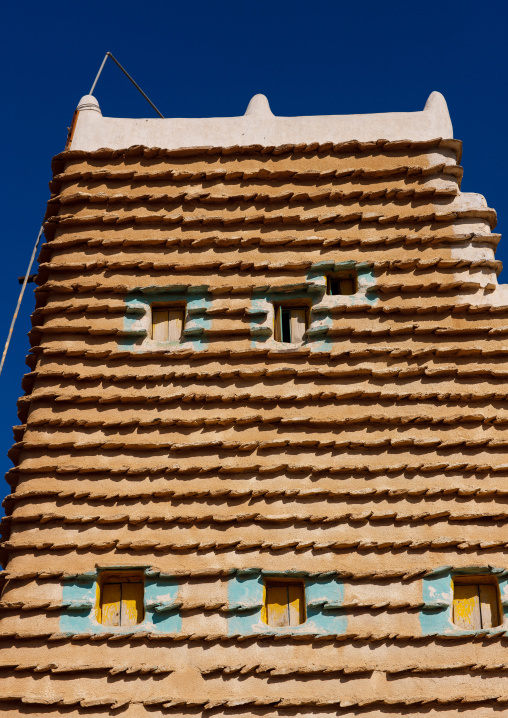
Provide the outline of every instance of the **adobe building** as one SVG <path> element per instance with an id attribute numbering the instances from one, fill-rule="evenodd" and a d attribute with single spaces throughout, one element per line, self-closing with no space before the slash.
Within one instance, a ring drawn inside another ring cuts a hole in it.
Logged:
<path id="1" fill-rule="evenodd" d="M 497 718 L 508 709 L 507 422 L 508 291 L 497 283 L 495 215 L 480 194 L 461 193 L 460 141 L 455 140 L 444 97 L 433 92 L 423 111 L 357 116 L 275 117 L 264 96 L 255 95 L 243 117 L 204 119 L 120 119 L 103 117 L 96 99 L 87 95 L 79 104 L 66 150 L 55 158 L 37 285 L 30 352 L 11 457 L 3 548 L 0 705 L 4 716 L 123 716 L 133 718 L 164 716 L 306 717 L 401 716 Z"/>

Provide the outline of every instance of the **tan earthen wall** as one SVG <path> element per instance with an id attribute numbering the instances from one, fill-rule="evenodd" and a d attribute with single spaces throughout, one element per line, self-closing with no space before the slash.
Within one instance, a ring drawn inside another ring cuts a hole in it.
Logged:
<path id="1" fill-rule="evenodd" d="M 508 704 L 505 627 L 467 635 L 450 625 L 424 623 L 426 585 L 442 571 L 505 569 L 508 540 L 507 383 L 508 294 L 497 283 L 495 214 L 479 195 L 460 194 L 460 142 L 439 140 L 424 142 L 381 142 L 167 152 L 140 147 L 125 151 L 65 152 L 56 158 L 31 333 L 33 347 L 19 405 L 5 526 L 0 667 L 0 697 L 6 718 L 22 715 L 229 716 L 403 716 L 495 718 Z M 105 567 L 141 567 L 158 581 L 173 579 L 179 630 L 74 630 L 68 585 Z M 322 629 L 287 632 L 235 627 L 230 584 L 248 568 L 342 585 L 341 607 L 320 617 Z M 209 288 L 193 334 L 176 347 L 158 346 L 147 335 L 150 299 L 177 287 L 188 300 L 200 284 Z M 313 304 L 312 327 L 325 329 L 298 347 L 278 344 L 269 333 L 270 311 L 260 320 L 258 303 L 283 291 L 304 294 Z M 359 296 L 330 298 L 322 293 L 324 274 L 344 261 L 361 268 L 366 284 Z"/>

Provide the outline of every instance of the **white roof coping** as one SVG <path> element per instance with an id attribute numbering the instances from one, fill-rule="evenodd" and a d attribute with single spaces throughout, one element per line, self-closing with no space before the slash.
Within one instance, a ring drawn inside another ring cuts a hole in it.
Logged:
<path id="1" fill-rule="evenodd" d="M 362 142 L 381 140 L 395 141 L 399 140 L 424 141 L 438 138 L 453 139 L 453 129 L 445 99 L 441 93 L 432 91 L 422 112 L 397 112 L 357 115 L 338 115 L 283 117 L 273 115 L 266 97 L 260 93 L 251 99 L 244 116 L 219 118 L 160 118 L 138 119 L 103 117 L 97 100 L 91 95 L 83 96 L 77 108 L 77 117 L 69 150 L 95 151 L 102 148 L 125 149 L 134 145 L 167 149 L 176 149 L 208 146 L 222 147 L 254 145 L 277 146 L 286 144 L 337 143 L 355 140 Z"/>

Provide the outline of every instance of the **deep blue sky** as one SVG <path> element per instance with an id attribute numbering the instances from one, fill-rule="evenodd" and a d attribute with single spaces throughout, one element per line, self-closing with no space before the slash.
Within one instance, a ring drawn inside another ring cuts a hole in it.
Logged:
<path id="1" fill-rule="evenodd" d="M 113 0 L 30 2 L 19 1 L 2 6 L 1 52 L 3 107 L 0 117 L 3 165 L 2 258 L 0 270 L 4 297 L 0 317 L 0 342 L 2 349 L 19 290 L 17 276 L 24 273 L 47 202 L 51 157 L 63 149 L 68 125 L 80 97 L 88 92 L 106 50 L 113 52 L 166 117 L 229 116 L 243 114 L 251 96 L 260 92 L 267 95 L 275 115 L 340 114 L 422 110 L 430 91 L 441 90 L 448 102 L 456 137 L 464 141 L 464 190 L 482 193 L 499 214 L 499 232 L 506 225 L 506 193 L 507 41 L 508 3 L 504 0 L 478 0 L 407 2 L 305 0 L 210 1 L 196 0 L 192 2 Z M 4 473 L 12 464 L 5 455 L 12 442 L 11 426 L 17 422 L 16 405 L 28 347 L 29 316 L 33 308 L 32 284 L 28 287 L 0 383 L 0 455 Z M 109 59 L 95 92 L 105 116 L 150 117 L 154 112 Z M 497 252 L 501 260 L 508 252 L 508 239 Z M 0 495 L 7 493 L 7 485 L 0 485 Z"/>

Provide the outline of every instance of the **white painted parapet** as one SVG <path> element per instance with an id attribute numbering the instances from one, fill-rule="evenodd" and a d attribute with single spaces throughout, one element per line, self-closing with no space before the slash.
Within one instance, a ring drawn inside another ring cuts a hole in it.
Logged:
<path id="1" fill-rule="evenodd" d="M 93 151 L 101 148 L 122 149 L 135 145 L 172 149 L 210 146 L 215 147 L 244 146 L 248 145 L 279 146 L 284 144 L 337 143 L 353 140 L 368 142 L 382 139 L 392 141 L 402 140 L 423 141 L 439 138 L 453 139 L 453 130 L 446 102 L 441 92 L 433 92 L 429 97 L 423 111 L 353 115 L 339 115 L 284 117 L 274 116 L 265 95 L 258 94 L 252 98 L 243 116 L 221 118 L 166 118 L 135 119 L 103 117 L 97 100 L 91 95 L 83 96 L 77 108 L 77 116 L 69 150 Z"/>

